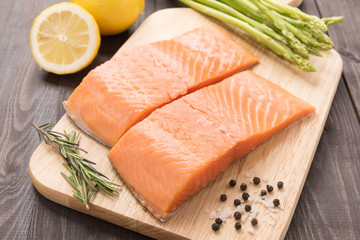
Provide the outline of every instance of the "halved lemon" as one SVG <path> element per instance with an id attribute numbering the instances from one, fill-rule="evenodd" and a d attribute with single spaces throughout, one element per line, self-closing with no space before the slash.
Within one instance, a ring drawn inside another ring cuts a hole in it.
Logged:
<path id="1" fill-rule="evenodd" d="M 30 44 L 33 57 L 40 67 L 47 71 L 58 74 L 66 74 L 78 72 L 90 64 L 97 54 L 101 41 L 99 28 L 95 20 L 91 14 L 77 4 L 65 2 L 64 3 L 56 4 L 46 9 L 39 14 L 34 21 L 33 25 L 30 32 Z"/>

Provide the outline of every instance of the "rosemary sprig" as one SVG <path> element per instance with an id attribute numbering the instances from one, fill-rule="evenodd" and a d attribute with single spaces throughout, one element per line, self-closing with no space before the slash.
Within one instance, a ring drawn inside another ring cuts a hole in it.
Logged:
<path id="1" fill-rule="evenodd" d="M 69 176 L 62 172 L 61 174 L 69 183 L 74 188 L 73 192 L 73 196 L 83 203 L 89 210 L 89 203 L 91 199 L 98 190 L 101 189 L 111 196 L 119 193 L 115 187 L 120 187 L 120 185 L 110 182 L 108 178 L 92 166 L 97 164 L 83 157 L 79 154 L 79 150 L 85 153 L 88 153 L 79 147 L 79 138 L 80 134 L 73 131 L 68 134 L 65 130 L 63 134 L 49 129 L 54 125 L 49 123 L 39 126 L 33 123 L 32 126 L 38 131 L 39 139 L 54 147 L 57 151 L 67 162 L 62 164 L 69 170 L 70 174 Z"/>

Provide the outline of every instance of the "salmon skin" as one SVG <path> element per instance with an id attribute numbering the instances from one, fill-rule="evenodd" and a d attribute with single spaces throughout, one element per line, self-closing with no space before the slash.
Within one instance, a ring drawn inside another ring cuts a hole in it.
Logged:
<path id="1" fill-rule="evenodd" d="M 128 51 L 108 61 L 91 71 L 83 80 L 64 104 L 67 113 L 78 126 L 86 132 L 106 145 L 113 146 L 127 130 L 145 118 L 154 110 L 188 93 L 217 82 L 229 76 L 258 62 L 257 58 L 243 48 L 221 29 L 214 26 L 205 26 L 186 33 L 176 38 L 148 44 Z"/>
<path id="2" fill-rule="evenodd" d="M 277 133 L 299 120 L 315 112 L 315 108 L 269 81 L 250 71 L 245 71 L 226 79 L 219 83 L 200 89 L 156 110 L 145 119 L 130 129 L 109 152 L 108 156 L 119 173 L 133 191 L 136 197 L 159 219 L 163 221 L 168 219 L 189 199 L 197 193 L 222 172 L 236 159 L 243 157 L 253 149 Z"/>

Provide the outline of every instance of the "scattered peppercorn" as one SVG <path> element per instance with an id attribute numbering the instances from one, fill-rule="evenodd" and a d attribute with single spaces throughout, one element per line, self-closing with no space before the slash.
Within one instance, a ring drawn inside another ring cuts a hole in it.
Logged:
<path id="1" fill-rule="evenodd" d="M 251 206 L 249 205 L 245 205 L 245 210 L 246 212 L 250 212 L 251 210 Z"/>
<path id="2" fill-rule="evenodd" d="M 222 224 L 222 219 L 218 218 L 216 218 L 215 220 L 215 224 L 216 223 L 220 225 Z"/>
<path id="3" fill-rule="evenodd" d="M 234 201 L 234 205 L 237 206 L 239 206 L 241 203 L 240 199 L 235 199 Z"/>
<path id="4" fill-rule="evenodd" d="M 282 181 L 280 181 L 277 183 L 277 187 L 280 189 L 282 189 L 284 184 Z"/>
<path id="5" fill-rule="evenodd" d="M 240 212 L 236 211 L 235 213 L 234 211 L 234 218 L 237 220 L 241 219 L 242 216 Z"/>
<path id="6" fill-rule="evenodd" d="M 267 195 L 267 191 L 265 190 L 261 190 L 261 191 L 260 195 L 263 196 Z"/>
<path id="7" fill-rule="evenodd" d="M 269 193 L 273 191 L 273 186 L 269 185 L 266 185 L 267 190 Z"/>
<path id="8" fill-rule="evenodd" d="M 279 206 L 280 204 L 280 200 L 278 199 L 274 199 L 273 202 L 274 206 Z"/>
<path id="9" fill-rule="evenodd" d="M 226 194 L 222 194 L 220 197 L 221 202 L 222 201 L 226 201 L 227 199 L 227 195 Z"/>
<path id="10" fill-rule="evenodd" d="M 239 228 L 240 230 L 242 226 L 240 222 L 236 222 L 235 225 L 235 229 L 239 230 Z"/>
<path id="11" fill-rule="evenodd" d="M 246 201 L 247 201 L 250 196 L 247 192 L 244 192 L 242 195 L 243 200 Z"/>
<path id="12" fill-rule="evenodd" d="M 244 191 L 247 189 L 247 184 L 246 183 L 242 183 L 240 186 L 240 188 L 243 192 Z"/>
<path id="13" fill-rule="evenodd" d="M 256 185 L 258 185 L 261 181 L 259 177 L 254 177 L 253 179 L 253 183 Z"/>
<path id="14" fill-rule="evenodd" d="M 231 186 L 229 187 L 234 187 L 236 185 L 236 181 L 234 180 L 230 180 L 229 185 Z"/>
<path id="15" fill-rule="evenodd" d="M 220 229 L 220 225 L 217 223 L 213 223 L 212 226 L 212 230 L 214 231 L 218 231 Z"/>
<path id="16" fill-rule="evenodd" d="M 254 226 L 258 224 L 258 222 L 257 218 L 253 218 L 251 221 L 251 224 Z"/>

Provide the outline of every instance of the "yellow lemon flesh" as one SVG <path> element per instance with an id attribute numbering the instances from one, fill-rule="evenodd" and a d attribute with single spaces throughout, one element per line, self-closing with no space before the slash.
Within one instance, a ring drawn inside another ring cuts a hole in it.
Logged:
<path id="1" fill-rule="evenodd" d="M 39 14 L 34 21 L 33 25 L 30 32 L 30 45 L 33 56 L 36 61 L 44 70 L 58 74 L 67 74 L 77 72 L 89 65 L 95 57 L 98 51 L 100 44 L 100 34 L 98 26 L 93 16 L 77 4 L 64 2 L 65 3 L 56 4 L 46 9 Z"/>
<path id="2" fill-rule="evenodd" d="M 101 35 L 114 35 L 123 32 L 129 28 L 133 25 L 143 10 L 145 5 L 145 0 L 71 0 L 71 2 L 76 3 L 83 7 L 93 15 L 97 22 L 99 26 Z"/>

